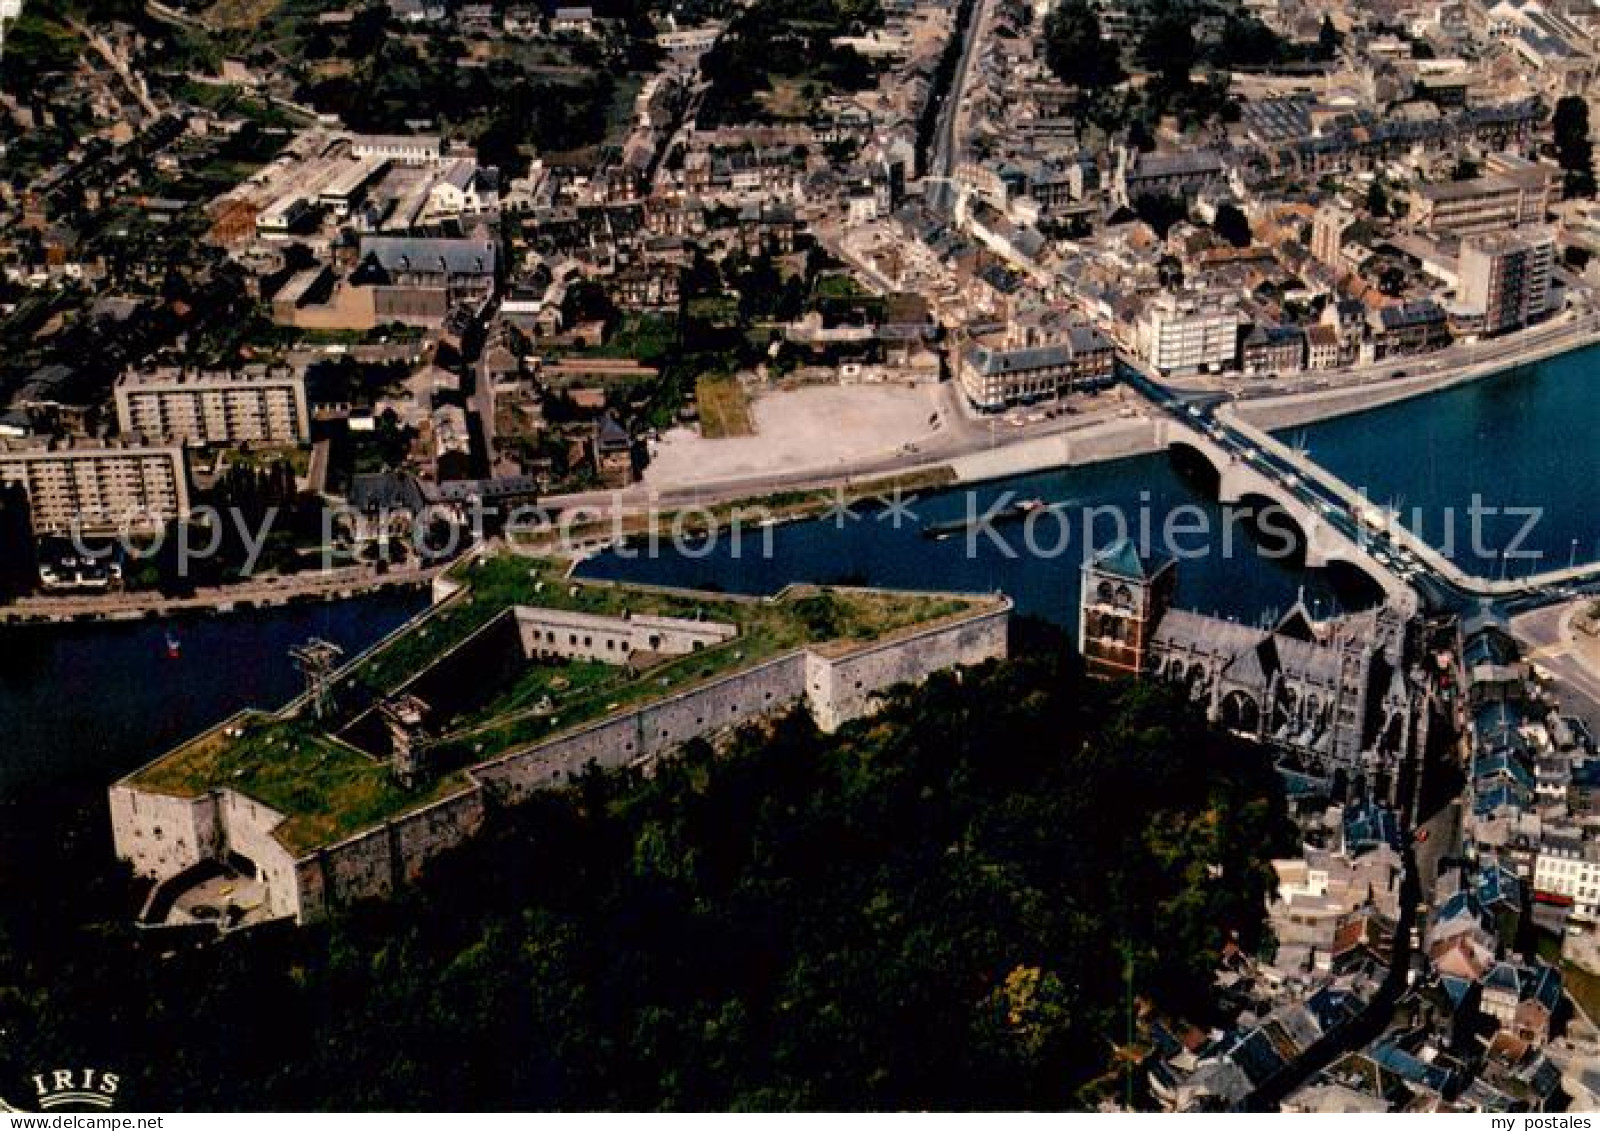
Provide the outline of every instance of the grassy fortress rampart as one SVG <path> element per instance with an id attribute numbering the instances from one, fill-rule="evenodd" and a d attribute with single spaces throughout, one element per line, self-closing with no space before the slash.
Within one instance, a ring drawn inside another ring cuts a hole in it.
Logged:
<path id="1" fill-rule="evenodd" d="M 204 914 L 242 923 L 285 916 L 312 921 L 340 903 L 387 894 L 417 875 L 428 859 L 473 835 L 486 819 L 487 802 L 514 803 L 538 789 L 559 788 L 592 765 L 609 768 L 646 763 L 688 742 L 805 704 L 825 730 L 870 711 L 877 692 L 940 670 L 1004 655 L 1010 604 L 1002 597 L 792 587 L 769 600 L 575 580 L 561 561 L 504 554 L 469 559 L 448 576 L 455 591 L 416 621 L 333 677 L 329 708 L 321 719 L 304 699 L 277 713 L 244 711 L 128 776 L 109 790 L 116 850 L 138 873 L 160 882 L 149 917 L 182 922 L 183 891 L 229 876 Z"/>

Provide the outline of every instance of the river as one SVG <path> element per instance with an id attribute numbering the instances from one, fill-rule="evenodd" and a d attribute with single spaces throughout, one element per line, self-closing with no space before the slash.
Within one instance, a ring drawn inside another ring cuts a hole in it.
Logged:
<path id="1" fill-rule="evenodd" d="M 27 906 L 51 897 L 32 885 L 91 869 L 96 856 L 109 861 L 110 841 L 104 797 L 109 782 L 244 706 L 278 706 L 298 692 L 300 680 L 286 652 L 313 635 L 336 642 L 351 655 L 387 634 L 427 605 L 426 593 L 392 591 L 347 601 L 157 622 L 0 628 L 0 903 L 12 896 Z M 178 643 L 178 657 L 168 656 L 168 632 Z"/>
<path id="2" fill-rule="evenodd" d="M 1041 617 L 1075 632 L 1080 569 L 1091 541 L 1101 548 L 1124 531 L 1142 546 L 1167 547 L 1187 555 L 1179 564 L 1178 600 L 1182 605 L 1251 620 L 1288 608 L 1303 588 L 1309 603 L 1325 613 L 1343 605 L 1364 605 L 1375 596 L 1357 577 L 1333 578 L 1261 552 L 1245 523 L 1234 520 L 1164 453 L 1028 475 L 975 487 L 939 492 L 908 501 L 909 516 L 889 506 L 858 507 L 854 516 L 840 514 L 775 528 L 767 554 L 756 531 L 674 551 L 665 543 L 658 555 L 607 552 L 585 562 L 580 572 L 587 576 L 758 594 L 773 593 L 791 581 L 988 592 L 1000 590 L 1012 597 L 1019 612 Z M 1036 500 L 1055 508 L 1024 523 L 994 524 L 974 535 L 960 529 L 940 541 L 927 537 L 926 527 L 967 523 L 1011 502 Z M 1165 537 L 1177 519 L 1201 533 Z"/>
<path id="3" fill-rule="evenodd" d="M 1591 492 L 1600 478 L 1600 347 L 1593 347 L 1426 396 L 1295 430 L 1289 436 L 1303 440 L 1312 458 L 1381 505 L 1397 504 L 1405 524 L 1471 574 L 1516 576 L 1600 559 L 1600 529 Z M 1475 500 L 1494 511 L 1483 515 L 1478 546 L 1474 548 L 1470 510 Z"/>

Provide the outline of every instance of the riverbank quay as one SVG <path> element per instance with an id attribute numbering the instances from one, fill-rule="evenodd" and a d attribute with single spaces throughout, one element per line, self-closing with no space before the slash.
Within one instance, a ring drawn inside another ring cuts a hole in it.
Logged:
<path id="1" fill-rule="evenodd" d="M 553 512 L 580 509 L 609 514 L 715 506 L 811 492 L 857 496 L 864 484 L 946 475 L 951 483 L 967 484 L 1148 454 L 1161 450 L 1153 405 L 1017 426 L 1002 418 L 968 419 L 957 436 L 936 452 L 908 453 L 835 468 L 825 473 L 775 474 L 702 483 L 682 490 L 629 489 L 548 497 L 543 504 Z M 1255 388 L 1236 375 L 1204 382 L 1163 382 L 1177 395 L 1230 401 L 1239 420 L 1266 431 L 1277 431 L 1361 413 L 1537 363 L 1588 347 L 1600 339 L 1600 316 L 1586 314 L 1495 340 L 1447 349 L 1439 354 L 1395 359 L 1382 365 L 1331 373 L 1287 387 Z M 1124 357 L 1120 363 L 1138 369 L 1137 364 Z"/>
<path id="2" fill-rule="evenodd" d="M 269 609 L 298 604 L 346 600 L 382 591 L 429 586 L 443 567 L 378 570 L 369 567 L 263 579 L 197 590 L 192 595 L 170 596 L 147 592 L 111 592 L 87 595 L 26 597 L 0 607 L 0 627 L 8 626 L 129 621 Z"/>
<path id="3" fill-rule="evenodd" d="M 1600 340 L 1600 318 L 1584 316 L 1554 327 L 1539 327 L 1502 339 L 1454 347 L 1433 356 L 1394 359 L 1391 363 L 1325 378 L 1304 389 L 1281 391 L 1242 390 L 1233 398 L 1236 414 L 1256 427 L 1272 430 L 1298 427 L 1359 413 L 1450 389 L 1466 383 L 1534 365 L 1593 345 Z"/>

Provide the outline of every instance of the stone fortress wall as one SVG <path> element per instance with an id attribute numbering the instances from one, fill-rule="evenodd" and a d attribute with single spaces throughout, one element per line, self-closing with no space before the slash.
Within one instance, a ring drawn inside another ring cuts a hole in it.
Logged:
<path id="1" fill-rule="evenodd" d="M 136 875 L 157 879 L 169 878 L 219 855 L 215 794 L 184 798 L 144 791 L 121 782 L 111 786 L 109 799 L 114 841 L 119 858 L 129 861 Z"/>
<path id="2" fill-rule="evenodd" d="M 287 886 L 296 905 L 288 912 L 304 923 L 321 918 L 333 907 L 362 899 L 386 897 L 417 878 L 429 860 L 477 835 L 486 820 L 486 792 L 480 783 L 471 784 L 464 791 L 398 817 L 341 842 L 315 852 L 295 862 L 293 878 Z"/>
<path id="3" fill-rule="evenodd" d="M 297 859 L 272 835 L 283 815 L 228 788 L 188 800 L 139 790 L 126 779 L 110 788 L 115 849 L 139 874 L 160 881 L 171 880 L 207 860 L 236 853 L 252 862 L 267 888 L 270 913 L 305 923 L 321 918 L 333 907 L 361 899 L 385 897 L 417 877 L 428 861 L 480 832 L 492 804 L 515 804 L 541 789 L 560 787 L 591 765 L 607 769 L 647 763 L 697 737 L 712 737 L 803 703 L 826 732 L 876 709 L 875 695 L 897 684 L 920 681 L 936 671 L 1006 656 L 1010 605 L 1004 601 L 996 608 L 852 650 L 802 649 L 617 714 L 468 769 L 469 783 L 459 792 Z M 726 639 L 733 626 L 667 618 L 607 618 L 583 614 L 581 625 L 568 613 L 518 607 L 517 622 L 534 655 L 553 643 L 544 634 L 557 630 L 570 654 L 587 659 L 618 655 L 624 638 L 654 652 L 687 651 Z"/>
<path id="4" fill-rule="evenodd" d="M 109 798 L 114 841 L 118 856 L 129 861 L 136 875 L 160 881 L 176 878 L 211 860 L 224 860 L 232 853 L 250 860 L 268 892 L 268 912 L 274 917 L 297 915 L 296 859 L 272 834 L 284 818 L 277 811 L 229 788 L 216 789 L 196 798 L 183 798 L 137 789 L 125 781 L 112 785 Z M 227 728 L 243 717 L 238 714 L 221 726 Z"/>

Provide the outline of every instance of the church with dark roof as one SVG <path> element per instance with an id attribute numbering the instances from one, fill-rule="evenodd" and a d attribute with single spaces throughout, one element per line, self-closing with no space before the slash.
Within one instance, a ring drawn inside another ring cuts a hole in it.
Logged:
<path id="1" fill-rule="evenodd" d="M 1364 778 L 1378 797 L 1396 789 L 1399 765 L 1408 750 L 1420 747 L 1426 730 L 1426 693 L 1406 677 L 1407 616 L 1388 606 L 1318 620 L 1300 600 L 1274 624 L 1254 626 L 1173 607 L 1177 563 L 1142 555 L 1130 541 L 1122 540 L 1094 556 L 1083 568 L 1078 647 L 1090 674 L 1106 677 L 1155 677 L 1183 685 L 1213 720 L 1233 731 L 1296 754 L 1295 763 L 1317 777 Z"/>

